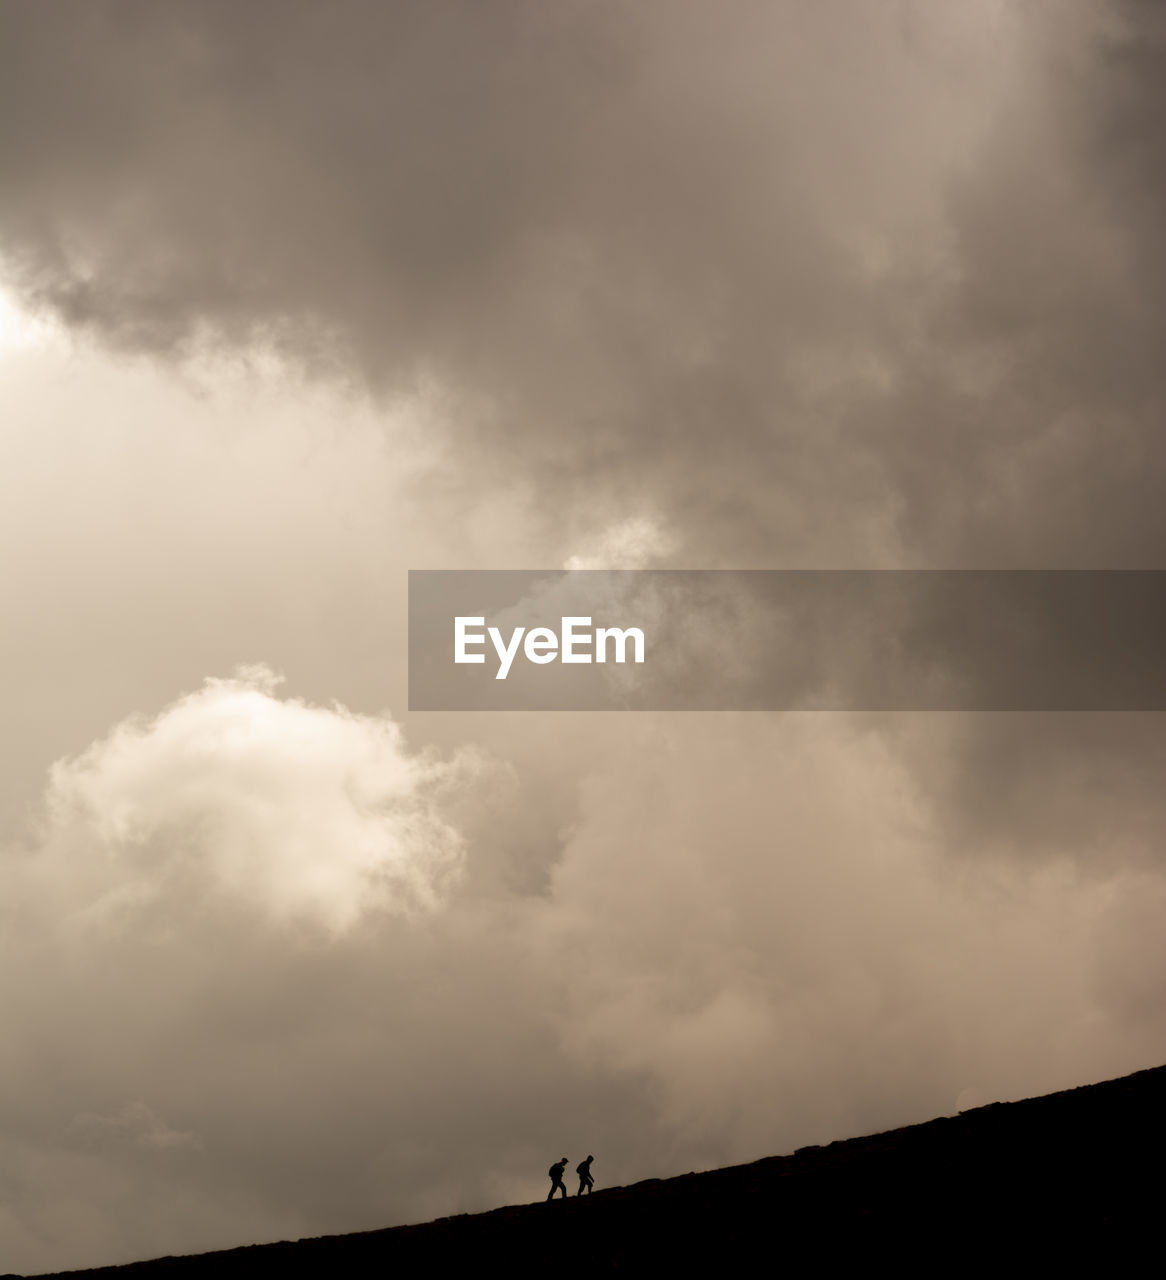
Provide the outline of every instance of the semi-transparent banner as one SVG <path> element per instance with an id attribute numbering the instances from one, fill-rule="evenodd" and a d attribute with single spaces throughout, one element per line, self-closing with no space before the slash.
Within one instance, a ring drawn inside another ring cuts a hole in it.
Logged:
<path id="1" fill-rule="evenodd" d="M 409 576 L 409 702 L 412 710 L 1166 710 L 1166 571 L 903 571 L 564 570 L 560 571 L 412 571 Z"/>

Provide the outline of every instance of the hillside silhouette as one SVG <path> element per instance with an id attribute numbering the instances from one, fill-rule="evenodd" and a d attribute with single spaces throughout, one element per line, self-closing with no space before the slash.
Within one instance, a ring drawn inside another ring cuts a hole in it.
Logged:
<path id="1" fill-rule="evenodd" d="M 726 1168 L 600 1190 L 591 1197 L 510 1207 L 415 1225 L 52 1274 L 128 1280 L 309 1276 L 474 1275 L 484 1270 L 504 1276 L 718 1275 L 750 1269 L 781 1271 L 804 1265 L 833 1274 L 840 1264 L 887 1265 L 913 1274 L 956 1275 L 972 1262 L 1006 1275 L 1021 1266 L 1094 1262 L 1111 1270 L 1121 1258 L 1160 1270 L 1166 1067 L 1019 1102 L 997 1103 L 924 1123 Z"/>

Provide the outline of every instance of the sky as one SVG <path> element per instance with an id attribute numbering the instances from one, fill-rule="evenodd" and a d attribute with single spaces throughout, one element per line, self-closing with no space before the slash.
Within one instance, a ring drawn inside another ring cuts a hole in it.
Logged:
<path id="1" fill-rule="evenodd" d="M 0 0 L 0 1271 L 30 1272 L 377 1227 L 542 1198 L 551 1161 L 593 1154 L 597 1187 L 731 1163 L 1118 1075 L 1166 1061 L 1166 726 L 1160 713 L 411 712 L 407 700 L 407 570 L 442 568 L 1162 569 L 1164 421 L 1166 15 L 1145 0 L 841 0 L 397 2 L 277 0 Z"/>

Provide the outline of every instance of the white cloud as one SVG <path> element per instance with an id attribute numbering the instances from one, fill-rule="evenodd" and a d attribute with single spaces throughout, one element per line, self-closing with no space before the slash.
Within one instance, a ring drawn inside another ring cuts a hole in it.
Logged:
<path id="1" fill-rule="evenodd" d="M 201 690 L 179 699 L 152 720 L 128 719 L 78 757 L 59 761 L 51 770 L 45 845 L 34 866 L 42 887 L 67 902 L 73 914 L 108 922 L 196 890 L 221 894 L 276 920 L 310 922 L 335 933 L 347 929 L 369 910 L 410 911 L 435 907 L 460 872 L 463 841 L 440 814 L 436 795 L 466 765 L 410 754 L 394 721 L 277 697 L 278 677 L 260 665 L 240 670 L 231 679 L 208 679 Z"/>

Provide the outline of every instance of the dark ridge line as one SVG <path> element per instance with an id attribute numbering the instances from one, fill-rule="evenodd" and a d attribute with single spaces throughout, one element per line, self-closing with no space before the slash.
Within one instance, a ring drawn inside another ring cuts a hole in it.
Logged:
<path id="1" fill-rule="evenodd" d="M 552 1267 L 557 1276 L 688 1266 L 723 1266 L 776 1239 L 791 1253 L 877 1257 L 881 1248 L 896 1259 L 947 1245 L 952 1233 L 974 1232 L 968 1249 L 1030 1248 L 1046 1257 L 1097 1247 L 1109 1257 L 1138 1241 L 1160 1246 L 1166 1202 L 1159 1157 L 1166 1145 L 1166 1065 L 1027 1099 L 994 1103 L 892 1130 L 800 1148 L 792 1154 L 598 1190 L 590 1197 L 515 1205 L 368 1231 L 241 1246 L 201 1254 L 177 1255 L 86 1269 L 37 1274 L 35 1280 L 71 1277 L 146 1280 L 156 1277 L 331 1275 L 383 1275 L 386 1267 L 472 1268 L 481 1264 L 484 1250 L 505 1247 L 509 1276 L 540 1275 Z M 34 1280 L 10 1274 L 0 1280 Z"/>

